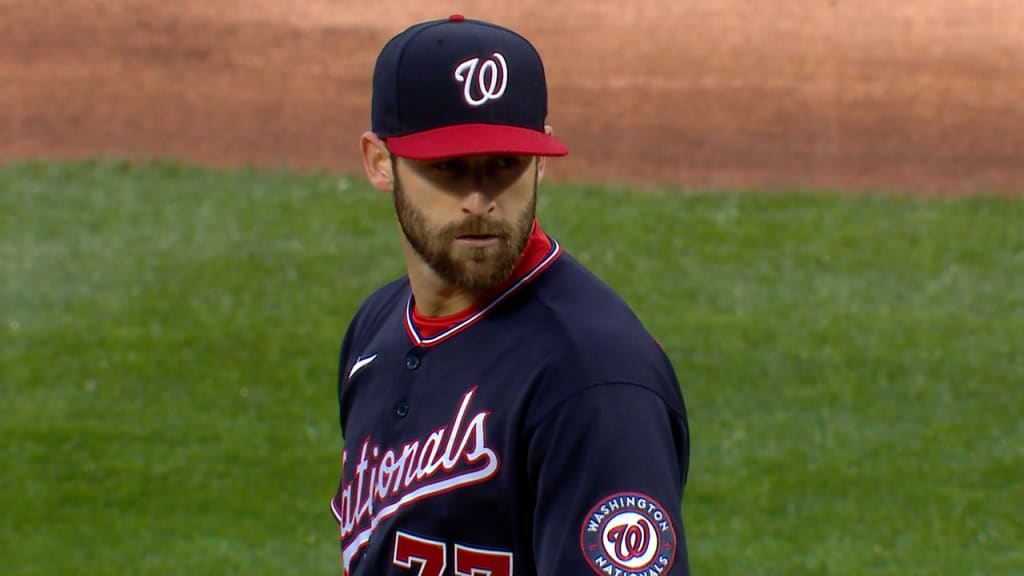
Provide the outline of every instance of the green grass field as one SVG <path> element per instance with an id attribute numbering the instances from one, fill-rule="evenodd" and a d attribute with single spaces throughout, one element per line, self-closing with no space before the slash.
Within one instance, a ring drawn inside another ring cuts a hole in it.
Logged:
<path id="1" fill-rule="evenodd" d="M 335 389 L 336 351 L 350 315 L 374 288 L 403 272 L 390 200 L 358 180 L 276 171 L 211 171 L 172 164 L 85 163 L 19 164 L 0 168 L 0 483 L 0 571 L 6 575 L 142 574 L 281 575 L 338 574 L 336 526 L 327 506 L 337 482 L 340 446 Z M 932 199 L 772 193 L 644 193 L 576 185 L 543 188 L 539 211 L 546 229 L 625 297 L 674 359 L 687 400 L 693 437 L 691 477 L 683 507 L 694 575 L 1024 575 L 1024 201 L 1002 198 Z"/>

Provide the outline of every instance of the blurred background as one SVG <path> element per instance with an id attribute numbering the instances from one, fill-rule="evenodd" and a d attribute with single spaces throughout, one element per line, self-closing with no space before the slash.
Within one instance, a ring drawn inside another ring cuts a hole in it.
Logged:
<path id="1" fill-rule="evenodd" d="M 300 0 L 0 0 L 0 572 L 4 575 L 338 575 L 338 531 L 328 503 L 337 486 L 342 445 L 336 393 L 338 348 L 349 321 L 367 294 L 405 273 L 393 203 L 363 179 L 357 139 L 369 125 L 370 80 L 376 54 L 387 39 L 415 22 L 458 13 L 508 24 L 531 38 L 547 62 L 551 122 L 572 153 L 549 164 L 537 207 L 545 230 L 628 301 L 674 362 L 689 411 L 693 456 L 683 509 L 694 575 L 1024 575 L 1024 197 L 1024 3 L 1019 0 L 593 0 L 490 2 Z"/>
<path id="2" fill-rule="evenodd" d="M 217 165 L 272 165 L 357 171 L 356 141 L 369 122 L 369 85 L 376 52 L 385 40 L 413 22 L 458 12 L 511 25 L 532 39 L 546 60 L 550 87 L 550 121 L 572 152 L 552 170 L 553 178 L 705 188 L 762 188 L 917 191 L 931 194 L 1022 191 L 1024 177 L 1024 4 L 1016 0 L 796 0 L 640 0 L 633 2 L 598 0 L 497 2 L 281 0 L 0 0 L 0 159 L 96 155 L 175 158 Z"/>

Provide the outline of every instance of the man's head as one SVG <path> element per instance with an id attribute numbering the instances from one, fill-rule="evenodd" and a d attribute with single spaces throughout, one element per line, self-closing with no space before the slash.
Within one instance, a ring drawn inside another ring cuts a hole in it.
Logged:
<path id="1" fill-rule="evenodd" d="M 456 17 L 417 24 L 388 41 L 378 58 L 373 79 L 372 130 L 363 135 L 362 148 L 367 175 L 376 187 L 393 193 L 397 216 L 408 247 L 444 281 L 456 287 L 476 292 L 486 290 L 509 275 L 524 247 L 534 222 L 537 184 L 543 177 L 544 157 L 565 155 L 568 151 L 546 125 L 547 91 L 542 61 L 533 46 L 519 34 L 497 25 Z"/>

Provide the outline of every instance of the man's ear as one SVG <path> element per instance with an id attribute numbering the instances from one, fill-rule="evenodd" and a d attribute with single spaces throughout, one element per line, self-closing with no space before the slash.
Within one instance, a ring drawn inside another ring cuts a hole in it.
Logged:
<path id="1" fill-rule="evenodd" d="M 394 178 L 391 157 L 384 141 L 373 133 L 368 131 L 361 136 L 361 145 L 364 169 L 371 185 L 379 190 L 387 192 L 393 191 Z"/>

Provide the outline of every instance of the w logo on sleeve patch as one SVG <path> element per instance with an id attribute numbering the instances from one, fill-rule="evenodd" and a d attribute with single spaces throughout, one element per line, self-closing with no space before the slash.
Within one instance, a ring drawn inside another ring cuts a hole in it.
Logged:
<path id="1" fill-rule="evenodd" d="M 676 549 L 676 535 L 669 515 L 657 501 L 641 493 L 619 493 L 606 498 L 595 505 L 585 518 L 581 532 L 581 545 L 583 553 L 591 567 L 597 574 L 615 576 L 656 576 L 668 573 L 674 561 Z"/>

